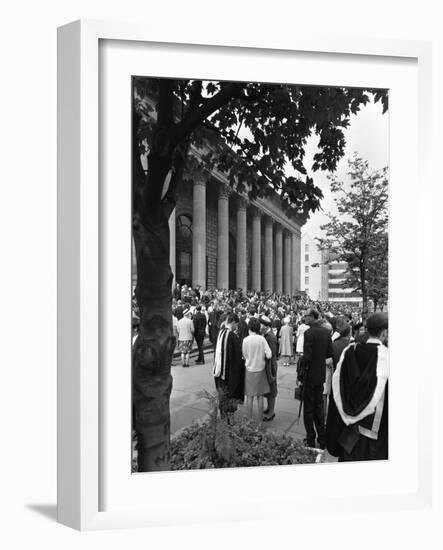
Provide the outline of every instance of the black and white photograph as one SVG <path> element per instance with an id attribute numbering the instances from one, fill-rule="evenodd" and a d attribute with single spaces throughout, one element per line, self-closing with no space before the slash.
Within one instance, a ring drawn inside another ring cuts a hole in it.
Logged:
<path id="1" fill-rule="evenodd" d="M 161 78 L 134 74 L 131 86 L 132 134 L 132 473 L 142 472 L 315 464 L 389 459 L 388 414 L 389 355 L 388 350 L 389 90 L 283 83 Z"/>
<path id="2" fill-rule="evenodd" d="M 26 0 L 5 5 L 3 31 L 2 156 L 3 364 L 2 549 L 114 549 L 142 547 L 188 550 L 270 550 L 326 545 L 332 550 L 347 546 L 413 549 L 439 546 L 443 513 L 441 364 L 439 345 L 443 293 L 438 289 L 442 278 L 441 154 L 443 50 L 439 4 L 429 0 L 416 3 L 331 1 L 258 3 L 246 0 L 210 4 L 201 0 L 157 2 L 88 0 L 37 3 Z"/>

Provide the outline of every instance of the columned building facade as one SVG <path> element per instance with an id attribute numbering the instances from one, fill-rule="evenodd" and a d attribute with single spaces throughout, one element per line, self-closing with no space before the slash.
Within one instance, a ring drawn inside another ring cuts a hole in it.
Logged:
<path id="1" fill-rule="evenodd" d="M 232 191 L 223 175 L 208 173 L 206 178 L 193 178 L 188 176 L 181 187 L 175 208 L 170 220 L 171 265 L 174 275 L 174 282 L 193 286 L 200 285 L 202 289 L 235 289 L 283 292 L 287 294 L 297 294 L 300 290 L 300 220 L 286 214 L 278 196 L 252 201 Z"/>

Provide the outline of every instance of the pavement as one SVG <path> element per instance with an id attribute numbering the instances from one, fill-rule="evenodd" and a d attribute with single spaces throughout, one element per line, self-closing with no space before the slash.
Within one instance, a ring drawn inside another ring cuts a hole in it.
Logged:
<path id="1" fill-rule="evenodd" d="M 177 436 L 182 430 L 196 421 L 201 421 L 208 415 L 209 409 L 208 401 L 198 394 L 203 390 L 215 394 L 215 387 L 212 373 L 213 355 L 213 348 L 206 339 L 204 349 L 205 365 L 195 364 L 197 353 L 196 348 L 191 352 L 189 368 L 182 368 L 179 354 L 174 354 L 172 365 L 173 388 L 170 401 L 171 421 L 171 437 Z M 300 401 L 294 398 L 294 389 L 296 385 L 296 365 L 282 366 L 282 361 L 278 361 L 277 381 L 278 393 L 275 408 L 275 417 L 272 421 L 262 423 L 265 429 L 277 433 L 284 433 L 298 440 L 303 440 L 306 436 L 303 420 L 303 413 L 298 420 Z M 238 417 L 245 416 L 245 405 L 240 405 L 236 413 Z M 335 462 L 335 458 L 325 451 L 325 462 Z M 254 402 L 254 414 L 253 419 L 258 420 L 256 402 Z"/>

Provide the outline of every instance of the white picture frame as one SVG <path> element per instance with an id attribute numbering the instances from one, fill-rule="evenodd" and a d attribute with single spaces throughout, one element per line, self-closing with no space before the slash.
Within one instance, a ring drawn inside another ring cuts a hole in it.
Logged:
<path id="1" fill-rule="evenodd" d="M 412 171 L 416 168 L 420 189 L 424 194 L 432 183 L 429 177 L 431 48 L 429 43 L 419 42 L 306 35 L 297 31 L 297 37 L 246 38 L 226 36 L 222 41 L 186 36 L 186 30 L 168 35 L 154 27 L 120 22 L 78 21 L 59 28 L 58 36 L 58 379 L 58 521 L 81 530 L 183 523 L 215 519 L 203 500 L 190 505 L 183 496 L 183 491 L 195 491 L 203 496 L 205 485 L 226 485 L 227 478 L 253 484 L 258 475 L 266 487 L 284 484 L 291 470 L 276 468 L 208 472 L 164 473 L 149 477 L 132 476 L 131 484 L 150 485 L 154 493 L 164 484 L 177 485 L 177 502 L 172 504 L 159 498 L 144 506 L 129 505 L 129 492 L 109 509 L 103 509 L 101 484 L 117 482 L 117 477 L 108 475 L 110 466 L 103 467 L 103 416 L 107 412 L 102 403 L 100 340 L 101 325 L 100 308 L 104 292 L 100 283 L 103 266 L 100 217 L 103 209 L 99 169 L 101 151 L 99 117 L 100 42 L 113 41 L 127 45 L 130 55 L 131 45 L 154 44 L 158 47 L 194 45 L 197 52 L 206 52 L 210 57 L 215 48 L 228 48 L 232 58 L 244 52 L 269 52 L 282 58 L 292 52 L 323 56 L 325 64 L 336 57 L 354 63 L 385 59 L 394 67 L 408 59 L 413 63 L 418 90 L 410 112 L 418 114 L 411 124 L 413 158 L 408 157 Z M 234 505 L 218 514 L 217 521 L 265 517 L 264 500 L 283 501 L 286 509 L 317 510 L 325 499 L 338 510 L 348 511 L 358 502 L 362 508 L 393 509 L 430 506 L 432 490 L 431 404 L 423 390 L 425 382 L 430 383 L 432 360 L 423 362 L 420 381 L 411 386 L 415 405 L 412 425 L 416 453 L 405 472 L 405 480 L 398 476 L 396 488 L 383 493 L 355 489 L 355 481 L 362 472 L 363 465 L 349 464 L 349 489 L 336 498 L 325 490 L 325 481 L 332 476 L 327 468 L 339 469 L 340 465 L 322 465 L 319 471 L 319 488 L 312 492 L 311 498 L 304 492 L 283 496 L 277 491 L 266 489 L 262 497 L 254 495 L 254 514 L 248 509 L 248 493 L 239 496 Z M 412 284 L 411 309 L 420 316 L 424 307 L 416 289 L 426 277 L 420 265 L 429 265 L 429 250 L 413 241 L 409 249 L 418 266 L 406 281 Z M 410 197 L 413 182 L 409 179 L 406 186 L 407 206 L 418 205 L 408 237 L 417 229 L 422 236 L 431 223 L 420 197 Z M 413 375 L 416 351 L 411 350 L 404 371 Z M 386 464 L 371 465 L 370 475 L 387 475 Z M 401 133 L 400 123 L 393 122 L 391 138 Z M 394 351 L 399 340 L 394 329 L 390 342 Z M 396 203 L 401 200 L 396 186 L 390 198 Z M 118 434 L 117 442 L 126 447 L 127 442 Z M 395 178 L 412 176 L 398 173 L 391 174 Z M 306 477 L 312 476 L 312 468 L 304 471 Z M 398 435 L 394 443 L 402 450 Z M 395 411 L 392 422 L 398 424 Z"/>

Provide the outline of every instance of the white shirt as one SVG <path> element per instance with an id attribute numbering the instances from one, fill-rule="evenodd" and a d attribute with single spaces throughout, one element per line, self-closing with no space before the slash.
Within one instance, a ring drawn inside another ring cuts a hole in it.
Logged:
<path id="1" fill-rule="evenodd" d="M 272 356 L 272 352 L 266 340 L 262 335 L 256 334 L 251 334 L 243 340 L 242 351 L 245 362 L 246 370 L 250 372 L 261 372 L 265 367 L 265 358 L 270 359 Z"/>
<path id="2" fill-rule="evenodd" d="M 309 329 L 309 325 L 302 323 L 299 327 L 297 331 L 297 337 L 296 352 L 299 353 L 303 353 L 304 341 L 304 332 Z"/>

